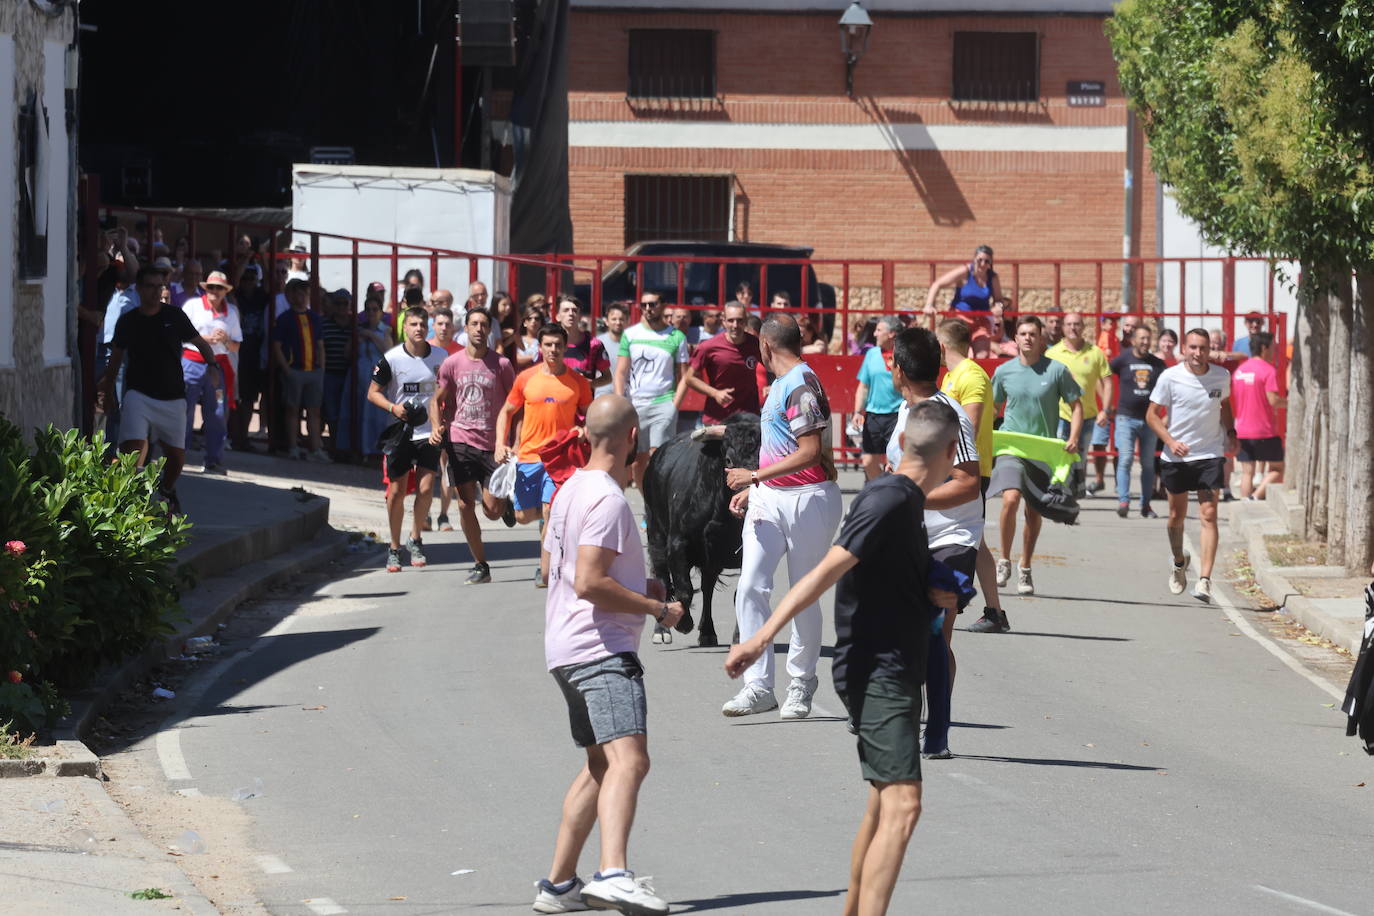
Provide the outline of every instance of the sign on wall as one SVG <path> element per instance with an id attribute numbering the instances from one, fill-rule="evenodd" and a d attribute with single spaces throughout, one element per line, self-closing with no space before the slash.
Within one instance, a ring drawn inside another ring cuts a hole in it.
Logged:
<path id="1" fill-rule="evenodd" d="M 1067 102 L 1070 107 L 1100 107 L 1105 106 L 1105 81 L 1068 81 L 1066 91 Z"/>

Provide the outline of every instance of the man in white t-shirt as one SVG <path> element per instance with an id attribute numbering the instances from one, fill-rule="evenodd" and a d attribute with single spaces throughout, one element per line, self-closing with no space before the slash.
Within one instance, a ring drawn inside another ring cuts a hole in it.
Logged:
<path id="1" fill-rule="evenodd" d="M 641 487 L 645 468 L 653 452 L 675 434 L 676 418 L 681 396 L 678 383 L 691 357 L 683 333 L 667 322 L 661 296 L 652 292 L 645 292 L 640 302 L 643 318 L 641 322 L 626 329 L 621 338 L 614 380 L 615 392 L 629 398 L 638 413 L 639 423 L 638 453 L 634 465 L 634 484 Z"/>
<path id="2" fill-rule="evenodd" d="M 215 270 L 204 281 L 204 296 L 185 300 L 181 308 L 203 339 L 210 344 L 221 373 L 218 387 L 207 380 L 204 360 L 195 346 L 185 346 L 182 352 L 183 377 L 186 385 L 186 449 L 191 448 L 197 405 L 201 411 L 204 437 L 204 453 L 203 474 L 226 474 L 222 461 L 227 429 L 228 406 L 234 402 L 238 351 L 243 338 L 239 313 L 235 305 L 226 301 L 226 296 L 232 288 L 223 272 Z"/>
<path id="3" fill-rule="evenodd" d="M 566 794 L 550 872 L 538 884 L 534 911 L 554 914 L 591 907 L 643 914 L 667 914 L 668 904 L 636 880 L 627 867 L 627 845 L 640 786 L 650 767 L 647 746 L 647 705 L 638 648 L 646 618 L 671 627 L 683 617 L 681 602 L 667 602 L 663 582 L 647 579 L 638 525 L 623 492 L 629 476 L 627 461 L 636 451 L 637 415 L 624 397 L 611 395 L 595 400 L 586 411 L 586 434 L 592 451 L 588 462 L 562 485 L 553 502 L 543 543 L 550 557 L 545 636 L 546 664 L 566 699 L 573 741 L 587 752 L 586 762 Z M 585 884 L 576 872 L 584 841 L 600 821 L 600 870 Z"/>
<path id="4" fill-rule="evenodd" d="M 953 469 L 948 480 L 926 492 L 924 518 L 931 557 L 975 581 L 978 551 L 984 528 L 984 510 L 975 429 L 959 401 L 939 390 L 936 381 L 943 363 L 940 342 L 933 332 L 916 326 L 897 333 L 893 343 L 892 385 L 904 400 L 897 412 L 897 420 L 886 446 L 888 470 L 895 470 L 901 463 L 903 450 L 901 439 L 911 407 L 929 399 L 952 407 L 960 423 Z M 948 704 L 931 701 L 922 755 L 935 759 L 948 759 L 951 755 L 948 745 Z M 955 664 L 952 641 L 955 613 L 946 613 L 942 630 L 948 654 L 948 684 L 928 682 L 926 690 L 952 692 Z M 992 594 L 986 600 L 1001 614 L 1000 599 Z"/>
<path id="5" fill-rule="evenodd" d="M 1152 405 L 1146 420 L 1163 445 L 1160 478 L 1169 498 L 1168 535 L 1173 558 L 1169 587 L 1172 594 L 1181 594 L 1186 586 L 1186 571 L 1191 557 L 1182 545 L 1189 492 L 1197 491 L 1201 524 L 1201 574 L 1191 594 L 1203 603 L 1212 601 L 1211 575 L 1218 546 L 1217 500 L 1226 483 L 1225 473 L 1226 455 L 1237 451 L 1236 431 L 1230 403 L 1231 377 L 1224 367 L 1211 363 L 1211 340 L 1207 330 L 1195 329 L 1187 332 L 1182 348 L 1184 360 L 1162 372 L 1150 397 Z"/>

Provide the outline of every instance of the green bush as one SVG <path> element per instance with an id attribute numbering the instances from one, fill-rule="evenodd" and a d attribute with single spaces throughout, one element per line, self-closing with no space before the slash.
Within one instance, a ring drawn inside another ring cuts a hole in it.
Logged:
<path id="1" fill-rule="evenodd" d="M 62 432 L 51 427 L 37 432 L 31 452 L 17 427 L 0 418 L 0 566 L 0 719 L 13 717 L 32 728 L 50 726 L 62 706 L 56 687 L 83 687 L 106 664 L 119 662 L 143 650 L 153 638 L 170 632 L 180 614 L 177 551 L 186 543 L 189 524 L 183 517 L 168 520 L 156 492 L 160 461 L 139 470 L 132 454 L 107 461 L 103 438 L 87 439 L 74 430 Z"/>

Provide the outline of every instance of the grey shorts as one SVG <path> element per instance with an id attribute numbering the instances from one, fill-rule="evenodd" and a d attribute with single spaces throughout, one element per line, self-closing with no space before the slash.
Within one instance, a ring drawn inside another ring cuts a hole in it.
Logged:
<path id="1" fill-rule="evenodd" d="M 283 399 L 286 404 L 298 407 L 311 408 L 320 407 L 323 399 L 324 370 L 307 371 L 288 367 L 283 378 Z"/>
<path id="2" fill-rule="evenodd" d="M 636 407 L 639 425 L 638 451 L 642 453 L 654 448 L 659 448 L 675 435 L 677 411 L 671 400 Z"/>
<path id="3" fill-rule="evenodd" d="M 572 738 L 578 747 L 601 745 L 622 737 L 647 733 L 647 706 L 642 667 L 635 653 L 619 653 L 592 662 L 555 668 L 550 672 L 562 691 L 568 707 Z"/>
<path id="4" fill-rule="evenodd" d="M 120 442 L 133 441 L 156 442 L 175 449 L 185 449 L 187 436 L 186 399 L 164 400 L 153 399 L 137 390 L 127 390 L 121 406 L 122 414 L 119 430 Z"/>

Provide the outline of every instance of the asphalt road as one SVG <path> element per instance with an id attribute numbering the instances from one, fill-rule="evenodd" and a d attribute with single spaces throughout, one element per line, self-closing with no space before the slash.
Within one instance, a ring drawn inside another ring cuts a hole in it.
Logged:
<path id="1" fill-rule="evenodd" d="M 1164 520 L 1117 519 L 1112 499 L 1088 501 L 1079 528 L 1045 525 L 1033 599 L 1007 598 L 1013 634 L 955 634 L 959 674 L 953 701 L 952 760 L 925 762 L 925 806 L 890 913 L 1365 913 L 1373 911 L 1374 766 L 1347 737 L 1334 698 L 1245 634 L 1221 609 L 1168 593 Z M 190 716 L 156 738 L 164 767 L 181 755 L 188 776 L 169 785 L 225 797 L 261 777 L 265 794 L 244 801 L 264 867 L 257 893 L 274 914 L 528 912 L 533 882 L 547 871 L 563 791 L 580 764 L 558 692 L 542 665 L 542 598 L 529 579 L 537 559 L 534 529 L 491 529 L 494 584 L 464 588 L 468 556 L 459 533 L 428 536 L 430 568 L 388 575 L 375 564 L 313 593 L 251 608 L 230 657 L 205 674 Z M 689 636 L 668 647 L 645 645 L 652 763 L 632 840 L 630 864 L 682 913 L 836 914 L 846 882 L 848 850 L 866 792 L 824 660 L 812 719 L 783 723 L 774 714 L 728 721 L 718 711 L 736 687 L 721 672 L 724 651 L 695 649 Z M 596 869 L 594 847 L 583 858 L 583 874 Z M 718 598 L 729 633 L 729 591 Z"/>

